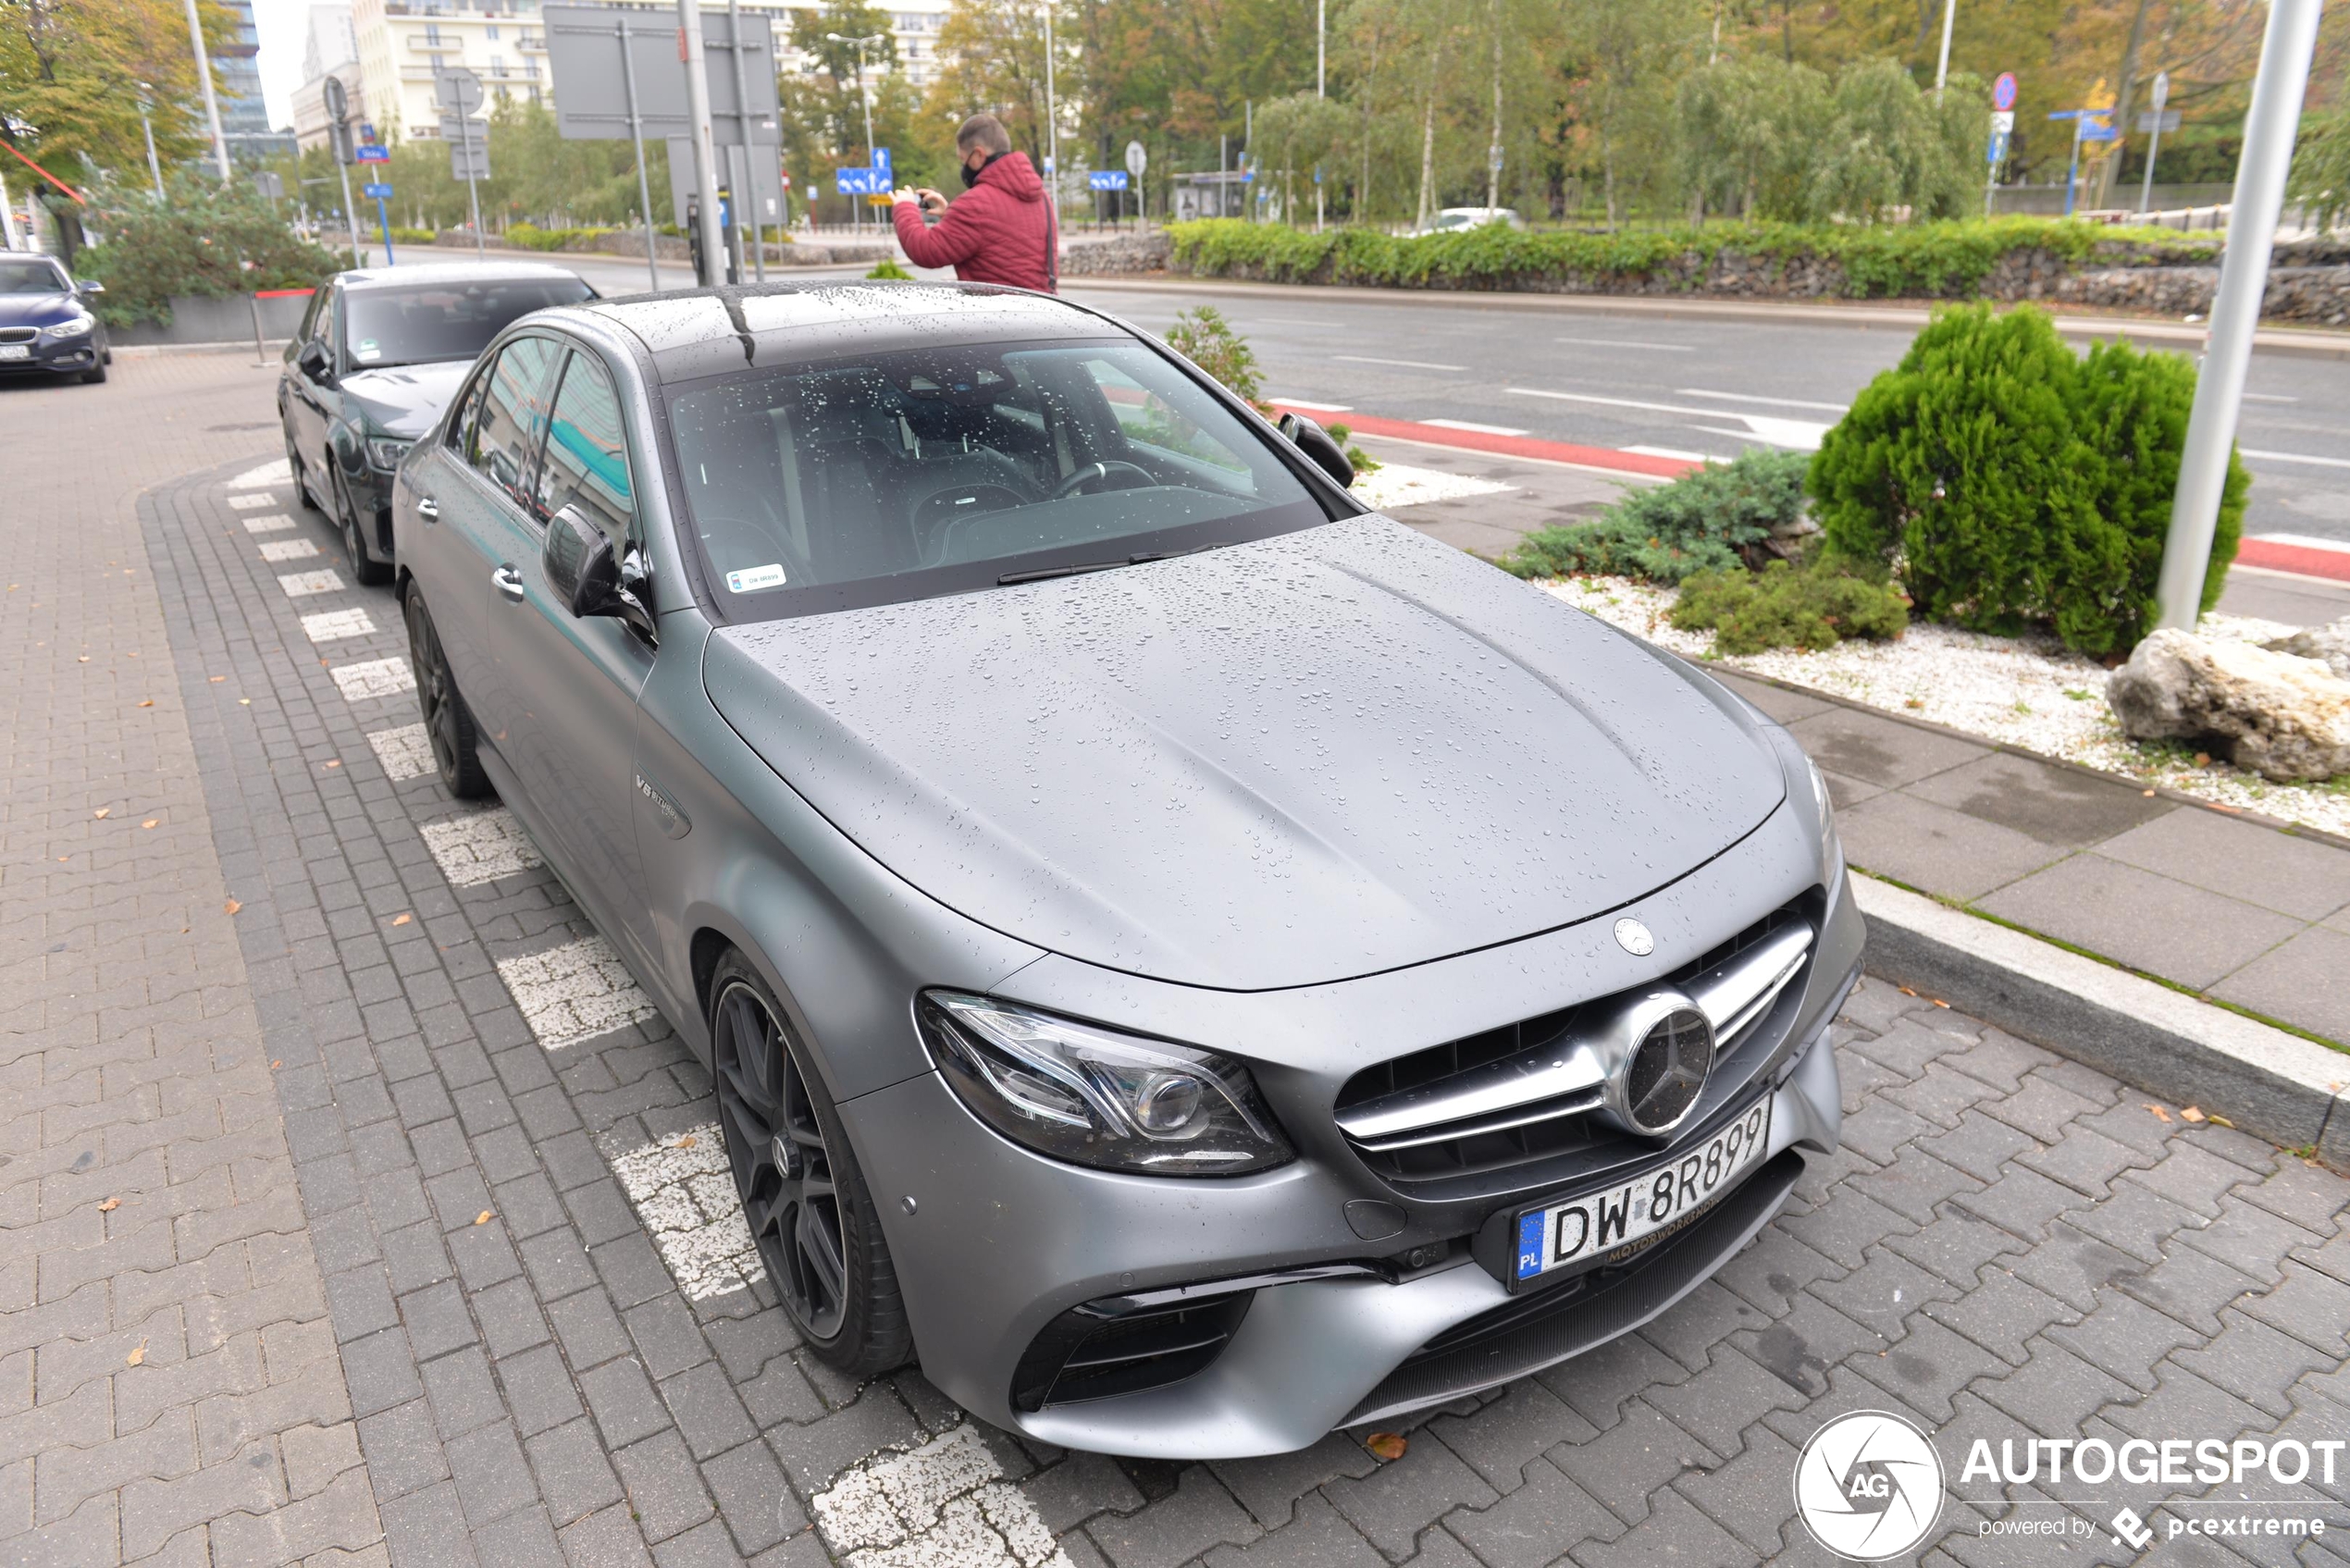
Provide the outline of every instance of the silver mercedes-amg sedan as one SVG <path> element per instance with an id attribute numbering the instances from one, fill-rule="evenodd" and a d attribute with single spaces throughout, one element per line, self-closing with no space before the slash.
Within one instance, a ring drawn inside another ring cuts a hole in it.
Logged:
<path id="1" fill-rule="evenodd" d="M 1662 1314 L 1753 1237 L 1840 1129 L 1830 1023 L 1857 975 L 1862 938 L 1821 779 L 1787 732 L 1692 667 L 1357 503 L 1337 447 L 1308 423 L 1271 425 L 1150 337 L 1069 302 L 1009 290 L 892 284 L 747 288 L 584 304 L 528 315 L 497 340 L 396 481 L 397 559 L 425 721 L 448 790 L 501 796 L 712 1077 L 736 1184 L 773 1288 L 814 1352 L 860 1377 L 908 1361 L 976 1416 L 1060 1446 L 1168 1458 L 1273 1453 L 1556 1364 Z"/>

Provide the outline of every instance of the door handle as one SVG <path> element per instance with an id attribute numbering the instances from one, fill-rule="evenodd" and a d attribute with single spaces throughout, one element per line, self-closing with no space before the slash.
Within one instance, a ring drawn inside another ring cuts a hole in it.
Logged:
<path id="1" fill-rule="evenodd" d="M 497 592 L 509 602 L 519 604 L 525 601 L 526 590 L 524 580 L 519 571 L 510 563 L 502 563 L 491 574 L 491 582 Z"/>
<path id="2" fill-rule="evenodd" d="M 415 504 L 415 508 L 420 517 L 427 524 L 437 523 L 439 515 L 439 509 L 435 499 L 427 495 L 419 497 Z"/>

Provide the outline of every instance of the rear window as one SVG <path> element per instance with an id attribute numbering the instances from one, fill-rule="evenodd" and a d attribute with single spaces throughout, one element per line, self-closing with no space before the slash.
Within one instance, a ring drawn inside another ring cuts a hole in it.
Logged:
<path id="1" fill-rule="evenodd" d="M 344 296 L 345 352 L 352 364 L 364 370 L 402 364 L 473 359 L 505 327 L 530 311 L 578 302 L 595 296 L 581 279 L 535 278 L 347 290 Z"/>
<path id="2" fill-rule="evenodd" d="M 669 423 L 692 526 L 723 611 L 731 620 L 756 620 L 975 589 L 1062 573 L 1097 570 L 1316 525 L 1333 514 L 1265 438 L 1178 366 L 1142 344 L 1123 338 L 1097 343 L 945 345 L 750 372 L 674 390 Z"/>

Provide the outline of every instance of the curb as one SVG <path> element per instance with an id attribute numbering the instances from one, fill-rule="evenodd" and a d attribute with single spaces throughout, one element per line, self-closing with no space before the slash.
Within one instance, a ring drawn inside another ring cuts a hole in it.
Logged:
<path id="1" fill-rule="evenodd" d="M 1294 300 L 1302 296 L 1323 295 L 1391 303 L 1419 303 L 1470 308 L 1647 315 L 1703 320 L 1824 324 L 1856 328 L 1895 327 L 1912 332 L 1931 320 L 1931 310 L 1920 306 L 1847 305 L 1631 295 L 1577 295 L 1471 290 L 1408 290 L 1348 285 L 1268 284 L 1167 274 L 1107 276 L 1068 275 L 1061 279 L 1064 290 L 1082 289 L 1147 292 L 1195 290 L 1237 297 Z M 2127 337 L 2137 340 L 2192 346 L 2189 352 L 2199 355 L 2207 336 L 2206 327 L 2164 319 L 2055 314 L 2055 328 L 2070 337 Z M 2256 331 L 2255 351 L 2326 358 L 2350 358 L 2350 334 L 2280 327 Z M 2048 306 L 2045 301 L 2016 302 Z"/>
<path id="2" fill-rule="evenodd" d="M 2315 1149 L 2320 1162 L 2350 1170 L 2350 1056 L 2004 926 L 1959 912 L 1917 894 L 1856 872 L 1851 882 L 1869 932 L 1865 968 L 1873 975 L 1947 1001 L 1955 1008 L 2174 1103 L 2216 1109 L 2238 1128 L 2288 1148 Z"/>

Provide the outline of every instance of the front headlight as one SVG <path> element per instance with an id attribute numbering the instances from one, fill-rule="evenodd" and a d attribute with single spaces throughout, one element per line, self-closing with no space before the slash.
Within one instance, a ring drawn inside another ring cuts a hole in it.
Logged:
<path id="1" fill-rule="evenodd" d="M 1243 1064 L 1217 1053 L 1132 1036 L 977 995 L 940 991 L 922 994 L 918 1009 L 924 1037 L 947 1083 L 976 1116 L 1007 1138 L 1052 1157 L 1112 1170 L 1160 1176 L 1227 1175 L 1258 1170 L 1285 1163 L 1294 1155 Z"/>
<path id="2" fill-rule="evenodd" d="M 374 467 L 386 472 L 393 471 L 414 443 L 410 440 L 381 438 L 370 438 L 366 444 L 370 463 Z"/>
<path id="3" fill-rule="evenodd" d="M 89 334 L 93 329 L 94 323 L 93 316 L 82 315 L 52 325 L 44 329 L 45 335 L 53 340 L 63 340 Z"/>
<path id="4" fill-rule="evenodd" d="M 1820 875 L 1822 886 L 1833 895 L 1844 866 L 1844 859 L 1835 824 L 1832 799 L 1824 774 L 1808 754 L 1805 759 L 1815 804 L 1820 835 Z"/>

